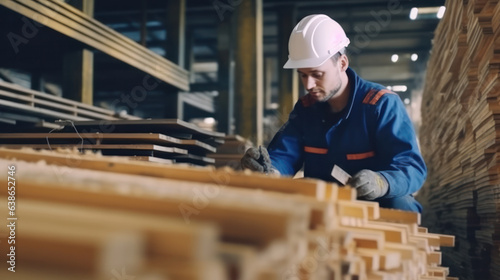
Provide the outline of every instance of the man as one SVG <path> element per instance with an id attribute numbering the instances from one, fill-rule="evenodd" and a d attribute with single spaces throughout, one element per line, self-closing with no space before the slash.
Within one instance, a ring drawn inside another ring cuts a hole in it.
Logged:
<path id="1" fill-rule="evenodd" d="M 303 167 L 305 176 L 330 181 L 336 181 L 336 172 L 341 169 L 354 176 L 347 183 L 357 189 L 359 199 L 378 201 L 382 207 L 421 212 L 421 206 L 411 195 L 420 189 L 426 177 L 427 170 L 418 148 L 414 129 L 399 96 L 387 90 L 381 85 L 364 80 L 348 67 L 349 61 L 344 51 L 350 42 L 341 26 L 327 15 L 310 15 L 301 20 L 292 31 L 289 41 L 289 59 L 283 68 L 296 68 L 303 84 L 308 93 L 297 102 L 286 123 L 274 137 L 267 149 L 250 148 L 242 159 L 242 167 L 258 171 L 292 176 Z"/>

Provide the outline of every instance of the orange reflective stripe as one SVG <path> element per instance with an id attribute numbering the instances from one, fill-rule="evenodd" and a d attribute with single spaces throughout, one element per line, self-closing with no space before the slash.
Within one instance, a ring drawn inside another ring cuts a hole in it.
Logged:
<path id="1" fill-rule="evenodd" d="M 371 105 L 375 105 L 377 102 L 384 94 L 389 93 L 391 92 L 388 90 L 383 89 L 378 92 L 377 93 L 373 99 L 368 103 Z"/>
<path id="2" fill-rule="evenodd" d="M 375 94 L 376 90 L 374 89 L 373 89 L 369 91 L 362 102 L 362 103 L 367 104 L 368 104 L 369 101 L 374 94 Z"/>
<path id="3" fill-rule="evenodd" d="M 370 152 L 354 154 L 347 154 L 347 160 L 359 160 L 368 158 L 376 156 L 374 151 L 370 151 Z"/>
<path id="4" fill-rule="evenodd" d="M 329 149 L 324 148 L 320 148 L 305 146 L 304 149 L 305 152 L 317 154 L 327 154 L 328 150 Z"/>

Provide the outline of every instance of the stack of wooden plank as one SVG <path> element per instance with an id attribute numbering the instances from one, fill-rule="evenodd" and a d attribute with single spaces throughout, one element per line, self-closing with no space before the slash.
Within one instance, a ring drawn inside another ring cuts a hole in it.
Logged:
<path id="1" fill-rule="evenodd" d="M 118 120 L 123 119 L 128 120 L 141 119 L 137 117 L 129 115 L 118 115 L 113 111 L 89 105 L 29 89 L 11 83 L 0 81 L 0 121 L 2 124 L 0 131 L 6 132 L 15 130 L 19 131 L 26 130 L 31 130 L 48 131 L 59 126 L 53 122 L 56 120 L 61 119 L 76 121 L 91 120 Z"/>
<path id="2" fill-rule="evenodd" d="M 6 171 L 0 175 L 3 181 L 16 182 L 15 197 L 17 205 L 13 215 L 7 211 L 0 212 L 3 218 L 17 218 L 18 226 L 15 231 L 17 271 L 16 276 L 26 279 L 125 279 L 238 279 L 434 279 L 457 279 L 448 276 L 449 270 L 441 265 L 441 247 L 454 245 L 454 236 L 428 233 L 425 228 L 419 227 L 420 214 L 380 208 L 376 202 L 356 201 L 355 190 L 316 180 L 283 178 L 233 170 L 158 164 L 125 160 L 121 158 L 49 151 L 17 150 L 0 148 L 0 166 Z M 6 226 L 0 229 L 0 246 L 6 246 L 7 237 L 13 235 Z M 1 270 L 0 277 L 9 279 L 11 271 Z M 7 205 L 7 192 L 0 194 L 1 200 Z M 6 172 L 14 165 L 14 172 Z"/>
<path id="3" fill-rule="evenodd" d="M 220 145 L 217 149 L 216 153 L 209 154 L 208 157 L 215 159 L 215 167 L 222 167 L 227 166 L 232 168 L 235 170 L 242 170 L 241 166 L 240 161 L 247 149 L 253 147 L 253 144 L 248 140 L 239 135 L 229 135 L 224 138 L 224 144 Z"/>
<path id="4" fill-rule="evenodd" d="M 54 30 L 115 58 L 160 80 L 185 91 L 189 90 L 189 85 L 188 72 L 179 66 L 108 27 L 77 9 L 68 4 L 63 1 L 55 0 L 34 1 L 30 0 L 0 0 L 0 5 L 12 10 L 30 19 L 38 22 Z"/>
<path id="5" fill-rule="evenodd" d="M 66 121 L 60 122 L 64 127 L 57 132 L 43 133 L 0 133 L 0 146 L 11 148 L 18 148 L 29 147 L 37 149 L 49 149 L 66 148 L 82 150 L 100 151 L 102 155 L 113 155 L 130 157 L 136 160 L 151 161 L 163 163 L 185 163 L 197 165 L 209 165 L 216 161 L 212 158 L 206 157 L 207 153 L 216 153 L 216 147 L 224 142 L 224 134 L 199 128 L 195 125 L 176 119 L 148 119 L 146 120 L 134 120 Z"/>
<path id="6" fill-rule="evenodd" d="M 424 205 L 424 221 L 434 231 L 457 235 L 459 246 L 444 253 L 444 263 L 465 279 L 500 279 L 500 191 L 498 150 L 500 142 L 500 85 L 500 1 L 446 1 L 446 13 L 436 30 L 431 57 L 429 61 L 422 105 L 422 125 L 420 135 L 422 151 L 429 170 L 428 180 L 416 198 Z"/>

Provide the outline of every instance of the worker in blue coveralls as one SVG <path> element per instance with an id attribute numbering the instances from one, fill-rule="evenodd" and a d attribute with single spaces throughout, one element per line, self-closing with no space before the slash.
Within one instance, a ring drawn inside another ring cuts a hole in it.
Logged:
<path id="1" fill-rule="evenodd" d="M 242 167 L 257 171 L 292 176 L 303 167 L 305 177 L 315 178 L 335 182 L 337 178 L 335 172 L 342 170 L 353 176 L 347 183 L 356 189 L 359 199 L 377 201 L 382 207 L 421 212 L 422 206 L 411 195 L 420 189 L 426 177 L 427 169 L 418 147 L 414 129 L 400 97 L 379 84 L 367 81 L 358 76 L 349 66 L 348 57 L 344 54 L 349 41 L 343 29 L 336 21 L 325 15 L 311 15 L 302 19 L 295 27 L 290 36 L 289 43 L 289 58 L 283 68 L 288 69 L 296 69 L 307 92 L 295 105 L 288 120 L 271 141 L 268 148 L 249 148 L 241 160 Z"/>

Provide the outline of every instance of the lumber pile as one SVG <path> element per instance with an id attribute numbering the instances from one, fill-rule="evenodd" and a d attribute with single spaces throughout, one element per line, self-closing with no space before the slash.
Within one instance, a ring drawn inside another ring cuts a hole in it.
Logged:
<path id="1" fill-rule="evenodd" d="M 464 279 L 500 279 L 500 192 L 498 147 L 500 143 L 500 93 L 500 2 L 487 0 L 483 1 L 450 1 L 446 2 L 446 13 L 436 30 L 431 57 L 429 61 L 422 105 L 422 126 L 420 130 L 420 138 L 423 155 L 430 171 L 427 181 L 417 197 L 424 207 L 424 220 L 431 230 L 456 235 L 458 244 L 455 248 L 444 251 L 444 263 Z"/>
<path id="2" fill-rule="evenodd" d="M 207 156 L 214 159 L 216 167 L 222 167 L 226 166 L 230 167 L 235 170 L 242 170 L 240 161 L 247 149 L 253 147 L 253 144 L 248 140 L 239 135 L 229 135 L 224 138 L 224 144 L 220 145 L 217 149 L 216 153 L 208 154 Z"/>
<path id="3" fill-rule="evenodd" d="M 189 85 L 188 72 L 179 66 L 128 38 L 87 15 L 63 1 L 55 0 L 45 0 L 41 1 L 25 0 L 0 0 L 0 5 L 12 10 L 30 19 L 38 22 L 62 34 L 78 41 L 128 64 L 160 80 L 185 91 L 189 90 Z"/>
<path id="4" fill-rule="evenodd" d="M 0 176 L 3 182 L 16 181 L 16 207 L 13 215 L 6 211 L 0 212 L 4 219 L 15 217 L 18 225 L 15 231 L 17 268 L 16 275 L 25 279 L 121 279 L 125 276 L 136 279 L 416 279 L 452 279 L 447 268 L 441 266 L 441 247 L 454 245 L 454 236 L 428 233 L 426 228 L 420 227 L 420 214 L 380 208 L 376 202 L 356 201 L 355 190 L 317 180 L 282 178 L 247 172 L 236 172 L 228 168 L 194 167 L 132 161 L 121 158 L 49 151 L 17 150 L 0 148 L 0 165 L 5 171 Z M 7 237 L 12 234 L 7 227 L 0 227 L 0 245 L 5 245 Z M 0 200 L 7 205 L 8 193 L 0 192 Z M 2 270 L 0 277 L 7 279 L 11 272 Z M 7 173 L 8 166 L 15 166 L 15 172 Z"/>
<path id="5" fill-rule="evenodd" d="M 145 120 L 116 120 L 84 121 L 61 121 L 57 123 L 64 126 L 55 132 L 43 133 L 0 133 L 0 146 L 11 148 L 17 148 L 30 147 L 36 149 L 77 149 L 81 151 L 98 151 L 103 155 L 125 156 L 136 160 L 149 161 L 168 164 L 177 163 L 199 165 L 203 166 L 213 164 L 215 159 L 207 157 L 207 154 L 216 152 L 217 146 L 224 142 L 224 134 L 199 128 L 195 125 L 176 119 L 149 119 Z"/>
<path id="6" fill-rule="evenodd" d="M 0 106 L 1 110 L 0 115 L 0 132 L 25 131 L 49 131 L 60 126 L 54 122 L 59 119 L 75 121 L 94 120 L 116 120 L 123 119 L 128 120 L 141 119 L 137 117 L 129 115 L 118 115 L 113 111 L 93 106 L 41 92 L 25 88 L 18 85 L 2 81 L 0 81 Z"/>

